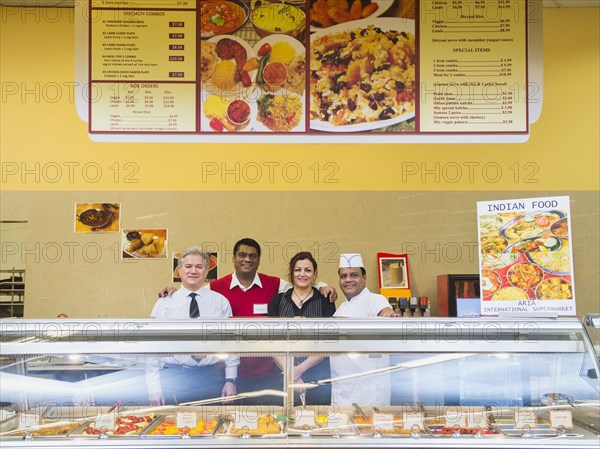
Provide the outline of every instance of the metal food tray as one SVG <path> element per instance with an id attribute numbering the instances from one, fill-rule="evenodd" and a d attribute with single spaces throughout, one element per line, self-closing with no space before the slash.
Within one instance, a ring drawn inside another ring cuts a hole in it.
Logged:
<path id="1" fill-rule="evenodd" d="M 102 434 L 89 434 L 85 433 L 85 430 L 93 425 L 96 422 L 93 420 L 89 420 L 80 427 L 71 432 L 68 436 L 71 438 L 98 439 Z M 142 433 L 152 425 L 159 417 L 155 416 L 153 420 L 143 429 L 135 433 L 121 434 L 114 434 L 113 430 L 107 431 L 104 435 L 111 439 L 116 438 L 120 439 L 123 438 L 132 439 L 136 439 L 140 437 Z M 130 414 L 137 417 L 144 416 L 146 415 Z"/>
<path id="2" fill-rule="evenodd" d="M 277 421 L 280 427 L 279 432 L 275 433 L 270 433 L 258 432 L 257 429 L 253 430 L 249 430 L 246 432 L 238 432 L 232 433 L 228 430 L 232 422 L 232 418 L 230 414 L 226 414 L 221 417 L 221 421 L 218 427 L 216 434 L 217 436 L 240 437 L 245 433 L 251 437 L 268 438 L 276 438 L 283 437 L 287 435 L 287 423 Z M 264 413 L 261 417 L 267 414 L 273 414 L 271 413 Z"/>
<path id="3" fill-rule="evenodd" d="M 169 420 L 176 421 L 176 415 L 162 415 L 158 417 L 148 426 L 144 430 L 141 434 L 141 438 L 149 438 L 168 439 L 181 438 L 185 434 L 179 430 L 177 433 L 167 435 L 161 434 L 153 434 L 152 431 L 165 422 Z M 216 423 L 212 431 L 205 434 L 194 434 L 190 433 L 188 434 L 190 438 L 213 438 L 218 428 L 221 426 L 222 420 L 220 416 L 208 414 L 206 415 L 199 413 L 199 420 L 205 421 L 208 420 L 214 420 Z"/>
<path id="4" fill-rule="evenodd" d="M 85 426 L 87 422 L 83 422 L 69 421 L 71 422 L 57 423 L 51 423 L 43 424 L 37 428 L 25 429 L 16 429 L 0 434 L 0 440 L 18 440 L 23 439 L 27 434 L 31 434 L 34 439 L 64 439 L 80 428 Z M 58 434 L 40 435 L 38 430 L 50 429 L 54 427 L 59 428 L 67 425 L 73 425 L 73 428 L 63 434 Z M 15 425 L 17 422 L 15 419 Z"/>
<path id="5" fill-rule="evenodd" d="M 2 421 L 0 421 L 0 433 L 3 433 L 11 431 L 17 428 L 18 424 L 18 413 L 14 413 L 12 414 Z"/>
<path id="6" fill-rule="evenodd" d="M 305 428 L 307 427 L 295 427 L 293 422 L 287 425 L 287 433 L 290 435 L 305 435 L 307 434 L 313 436 L 355 436 L 359 434 L 350 413 L 348 413 L 349 419 L 348 425 L 340 428 L 336 428 L 328 427 L 325 423 L 323 424 L 317 423 L 315 427 Z"/>
<path id="7" fill-rule="evenodd" d="M 441 424 L 435 424 L 427 425 L 426 423 L 425 427 L 426 431 L 431 435 L 436 438 L 453 438 L 453 433 L 446 434 L 438 433 L 436 431 L 448 426 Z M 495 426 L 490 426 L 488 430 L 490 430 L 494 433 L 478 433 L 483 438 L 501 438 L 505 436 L 497 429 L 493 427 Z M 465 433 L 460 436 L 465 439 L 476 437 L 477 433 L 476 433 Z"/>
<path id="8" fill-rule="evenodd" d="M 528 433 L 533 438 L 553 438 L 558 436 L 558 430 L 551 428 L 549 424 L 540 424 L 538 423 L 535 428 L 532 428 L 527 430 L 515 428 L 513 424 L 497 424 L 492 427 L 498 431 L 503 434 L 509 437 L 514 438 L 522 438 L 524 434 Z"/>

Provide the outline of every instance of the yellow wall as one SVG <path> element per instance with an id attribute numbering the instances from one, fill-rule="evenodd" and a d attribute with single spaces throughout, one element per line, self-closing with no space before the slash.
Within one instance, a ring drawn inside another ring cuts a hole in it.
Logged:
<path id="1" fill-rule="evenodd" d="M 598 249 L 600 138 L 599 94 L 600 22 L 598 9 L 544 9 L 544 105 L 541 120 L 532 126 L 530 141 L 523 144 L 383 145 L 255 145 L 94 143 L 87 136 L 87 125 L 78 119 L 68 85 L 74 81 L 74 38 L 72 10 L 28 10 L 27 14 L 2 7 L 0 21 L 0 75 L 2 84 L 0 154 L 3 165 L 0 220 L 30 220 L 25 258 L 27 269 L 27 317 L 51 317 L 62 311 L 77 317 L 90 316 L 127 317 L 148 315 L 158 287 L 168 281 L 168 264 L 156 261 L 127 264 L 114 259 L 117 235 L 75 235 L 72 231 L 73 202 L 122 201 L 124 226 L 169 227 L 172 251 L 192 244 L 214 242 L 229 252 L 236 239 L 248 235 L 279 249 L 262 261 L 264 272 L 283 275 L 286 258 L 281 248 L 319 249 L 322 279 L 335 285 L 335 264 L 324 259 L 329 252 L 362 251 L 368 255 L 371 288 L 376 288 L 375 252 L 413 250 L 409 259 L 411 280 L 417 294 L 435 297 L 435 275 L 446 273 L 471 273 L 477 271 L 477 259 L 465 250 L 476 238 L 475 201 L 559 194 L 572 196 L 576 288 L 580 313 L 598 310 L 600 253 Z M 252 182 L 252 173 L 242 171 L 273 162 L 279 164 L 272 181 L 266 173 L 258 182 Z M 233 175 L 203 177 L 203 167 L 233 168 L 239 163 L 239 180 Z M 303 174 L 299 182 L 286 180 L 281 169 L 287 164 L 300 164 Z M 491 182 L 481 169 L 485 164 L 497 164 L 503 170 L 499 181 Z M 436 171 L 426 176 L 402 176 L 402 165 Z M 444 174 L 454 177 L 453 163 L 463 168 L 461 179 L 444 179 Z M 479 163 L 471 180 L 465 164 Z M 220 256 L 226 273 L 230 271 L 229 255 Z M 102 168 L 100 181 L 92 182 L 97 173 L 83 169 Z M 96 241 L 101 248 L 100 258 L 82 250 L 94 251 Z M 451 251 L 465 247 L 460 257 Z M 56 166 L 63 168 L 62 176 L 57 177 Z M 23 167 L 33 171 L 23 176 Z M 73 259 L 67 249 L 74 248 Z"/>

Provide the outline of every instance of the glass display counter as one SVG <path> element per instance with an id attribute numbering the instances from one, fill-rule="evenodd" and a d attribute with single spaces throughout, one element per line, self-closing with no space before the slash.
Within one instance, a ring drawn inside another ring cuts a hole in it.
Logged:
<path id="1" fill-rule="evenodd" d="M 530 447 L 600 447 L 600 396 L 598 359 L 586 328 L 578 319 L 458 319 L 454 318 L 382 319 L 360 320 L 340 319 L 118 320 L 0 320 L 0 441 L 3 448 L 174 447 L 334 447 L 347 448 L 458 447 Z"/>

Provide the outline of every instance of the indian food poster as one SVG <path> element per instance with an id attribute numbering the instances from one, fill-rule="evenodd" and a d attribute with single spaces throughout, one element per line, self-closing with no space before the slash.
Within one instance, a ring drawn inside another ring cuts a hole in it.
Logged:
<path id="1" fill-rule="evenodd" d="M 103 232 L 119 232 L 120 228 L 120 203 L 76 203 L 75 206 L 74 228 L 76 233 Z"/>
<path id="2" fill-rule="evenodd" d="M 477 203 L 479 244 L 481 304 L 481 315 L 496 315 L 504 313 L 533 313 L 541 315 L 576 315 L 569 197 L 563 196 L 493 201 Z"/>
<path id="3" fill-rule="evenodd" d="M 148 0 L 87 2 L 87 10 L 77 16 L 93 18 L 85 28 L 89 44 L 80 47 L 88 52 L 88 119 L 90 134 L 168 134 L 234 142 L 229 135 L 309 135 L 324 139 L 335 136 L 380 133 L 399 136 L 468 133 L 528 133 L 527 102 L 527 2 L 523 0 L 439 0 L 431 3 L 412 0 L 183 0 L 170 4 L 156 4 Z"/>

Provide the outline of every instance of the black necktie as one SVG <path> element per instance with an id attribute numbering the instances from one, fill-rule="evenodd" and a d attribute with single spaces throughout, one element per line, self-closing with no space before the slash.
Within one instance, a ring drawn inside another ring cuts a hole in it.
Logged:
<path id="1" fill-rule="evenodd" d="M 189 314 L 190 318 L 195 318 L 199 317 L 199 308 L 198 303 L 196 299 L 197 293 L 195 293 L 191 292 L 188 296 L 192 298 L 191 299 L 189 310 Z"/>

